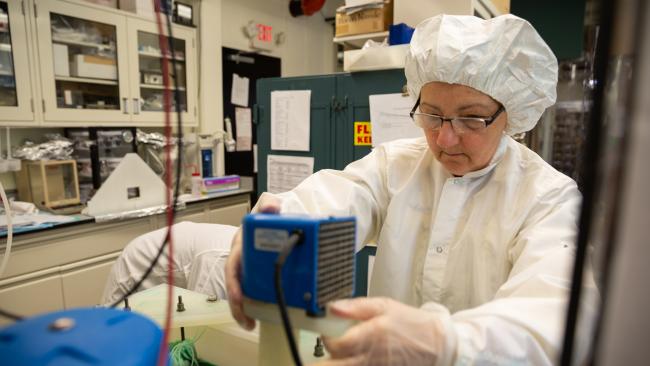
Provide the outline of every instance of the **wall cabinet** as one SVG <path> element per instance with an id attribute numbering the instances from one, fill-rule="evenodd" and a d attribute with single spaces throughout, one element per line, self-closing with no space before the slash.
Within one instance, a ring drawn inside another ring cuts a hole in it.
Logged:
<path id="1" fill-rule="evenodd" d="M 342 169 L 351 162 L 360 159 L 371 151 L 371 146 L 355 145 L 354 136 L 354 121 L 370 121 L 369 95 L 377 94 L 400 93 L 406 82 L 403 69 L 351 73 L 342 73 L 331 75 L 261 79 L 257 83 L 257 103 L 254 110 L 254 119 L 257 125 L 258 163 L 257 192 L 266 192 L 268 172 L 267 159 L 269 154 L 314 157 L 314 171 L 325 169 Z M 310 109 L 310 131 L 309 152 L 275 150 L 271 150 L 271 93 L 278 90 L 311 90 Z"/>
<path id="2" fill-rule="evenodd" d="M 160 50 L 157 24 L 127 12 L 71 0 L 24 0 L 10 3 L 21 11 L 16 23 L 32 24 L 34 37 L 25 36 L 23 43 L 14 42 L 15 53 L 22 52 L 32 41 L 36 50 L 36 73 L 39 77 L 39 95 L 26 91 L 26 100 L 39 100 L 39 103 L 26 103 L 27 112 L 35 106 L 42 115 L 42 125 L 51 126 L 160 126 L 164 125 L 162 69 L 165 62 L 169 67 L 170 73 L 178 85 L 183 122 L 190 126 L 196 126 L 198 122 L 196 104 L 197 98 L 196 31 L 192 28 L 174 25 L 172 29 L 176 69 L 174 73 L 171 54 L 163 55 Z M 19 118 L 3 114 L 0 120 L 19 122 Z M 34 119 L 32 111 L 32 116 L 26 115 L 24 119 Z M 22 12 L 27 7 L 32 12 Z"/>
<path id="3" fill-rule="evenodd" d="M 191 123 L 196 121 L 197 108 L 196 104 L 197 96 L 195 45 L 195 31 L 179 27 L 173 30 L 173 42 L 176 73 L 174 69 L 170 51 L 167 55 L 162 55 L 159 48 L 159 39 L 155 23 L 137 19 L 129 19 L 128 23 L 130 86 L 131 97 L 133 102 L 132 121 L 139 125 L 151 123 L 160 123 L 163 119 L 163 106 L 162 63 L 167 62 L 172 75 L 178 75 L 177 81 L 183 122 Z M 172 111 L 175 107 L 175 101 L 172 96 Z"/>
<path id="4" fill-rule="evenodd" d="M 20 315 L 28 315 L 60 310 L 64 308 L 62 292 L 61 278 L 56 274 L 25 283 L 20 283 L 10 287 L 0 288 L 0 301 L 3 310 L 7 310 Z M 12 323 L 7 318 L 0 318 L 0 326 Z"/>
<path id="5" fill-rule="evenodd" d="M 27 30 L 28 23 L 24 13 L 24 7 L 20 1 L 0 1 L 0 119 L 25 122 L 34 120 L 32 81 L 30 77 L 29 59 L 27 43 L 28 39 Z"/>
<path id="6" fill-rule="evenodd" d="M 48 0 L 37 2 L 36 19 L 41 85 L 43 96 L 44 119 L 48 121 L 111 122 L 119 122 L 123 125 L 132 118 L 128 107 L 130 95 L 128 81 L 129 69 L 128 58 L 124 56 L 127 51 L 126 17 L 108 12 L 93 10 L 62 1 Z"/>
<path id="7" fill-rule="evenodd" d="M 95 264 L 76 270 L 66 272 L 61 275 L 62 292 L 64 301 L 64 308 L 69 309 L 75 307 L 92 306 L 93 299 L 96 305 L 100 303 L 103 293 L 103 288 L 110 273 L 117 257 L 116 255 L 110 260 Z"/>

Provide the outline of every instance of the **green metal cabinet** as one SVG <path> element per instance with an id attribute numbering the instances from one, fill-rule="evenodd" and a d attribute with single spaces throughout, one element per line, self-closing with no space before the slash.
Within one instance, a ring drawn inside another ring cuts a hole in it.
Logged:
<path id="1" fill-rule="evenodd" d="M 258 158 L 257 191 L 258 196 L 267 189 L 267 158 L 268 154 L 314 157 L 314 171 L 325 169 L 342 169 L 351 162 L 361 158 L 370 152 L 370 146 L 354 146 L 354 121 L 370 121 L 369 95 L 378 94 L 399 93 L 406 83 L 403 69 L 390 70 L 302 77 L 278 78 L 261 79 L 257 81 L 257 103 L 254 108 L 254 119 L 257 130 Z M 271 151 L 271 92 L 280 90 L 311 90 L 310 127 L 310 152 L 293 151 Z M 364 296 L 367 292 L 368 265 L 369 257 L 375 254 L 376 247 L 366 246 L 356 256 L 356 270 L 355 293 L 359 296 Z"/>
<path id="2" fill-rule="evenodd" d="M 364 156 L 370 151 L 370 146 L 354 146 L 354 121 L 370 121 L 369 101 L 368 96 L 375 94 L 399 93 L 406 83 L 403 69 L 391 70 L 299 77 L 261 79 L 257 81 L 257 103 L 254 110 L 254 119 L 257 130 L 258 158 L 258 170 L 257 179 L 258 195 L 267 190 L 267 158 L 268 154 L 314 157 L 314 171 L 325 169 L 343 169 L 347 164 Z M 310 127 L 310 152 L 293 151 L 271 151 L 271 92 L 280 90 L 311 90 Z"/>
<path id="3" fill-rule="evenodd" d="M 541 1 L 519 0 L 511 0 L 510 5 L 510 10 L 512 14 L 519 16 L 527 20 L 532 24 L 549 46 L 560 61 L 574 59 L 581 57 L 583 51 L 583 47 L 585 12 L 585 0 L 549 0 Z"/>

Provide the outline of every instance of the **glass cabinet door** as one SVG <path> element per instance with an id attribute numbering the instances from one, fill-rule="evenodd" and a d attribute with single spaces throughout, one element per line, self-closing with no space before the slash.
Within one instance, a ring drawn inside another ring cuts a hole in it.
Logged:
<path id="1" fill-rule="evenodd" d="M 173 32 L 173 39 L 174 61 L 168 44 L 168 54 L 162 54 L 159 42 L 159 37 L 154 23 L 133 19 L 129 19 L 129 26 L 130 57 L 132 68 L 131 79 L 132 91 L 135 91 L 133 104 L 137 105 L 133 113 L 133 121 L 146 122 L 159 125 L 163 122 L 163 93 L 164 89 L 162 73 L 164 63 L 167 63 L 170 74 L 170 88 L 172 92 L 172 112 L 175 112 L 174 81 L 177 85 L 183 122 L 195 122 L 195 105 L 194 78 L 193 31 L 175 26 Z M 177 66 L 174 73 L 174 62 Z"/>
<path id="2" fill-rule="evenodd" d="M 128 96 L 128 83 L 122 81 L 121 75 L 128 75 L 128 61 L 121 48 L 125 40 L 125 18 L 109 12 L 78 6 L 70 9 L 71 5 L 61 2 L 45 1 L 46 6 L 37 17 L 41 58 L 42 80 L 45 103 L 45 120 L 63 120 L 92 122 L 101 121 L 130 121 L 130 106 Z"/>
<path id="3" fill-rule="evenodd" d="M 13 121 L 25 121 L 34 119 L 31 82 L 29 75 L 29 61 L 28 56 L 25 17 L 22 13 L 19 1 L 0 1 L 0 119 L 9 123 Z"/>

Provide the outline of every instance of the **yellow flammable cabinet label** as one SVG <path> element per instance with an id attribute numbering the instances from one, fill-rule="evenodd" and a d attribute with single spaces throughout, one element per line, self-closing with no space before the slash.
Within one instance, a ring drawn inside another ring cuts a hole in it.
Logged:
<path id="1" fill-rule="evenodd" d="M 371 131 L 371 126 L 370 122 L 354 122 L 354 146 L 371 146 L 372 142 Z"/>

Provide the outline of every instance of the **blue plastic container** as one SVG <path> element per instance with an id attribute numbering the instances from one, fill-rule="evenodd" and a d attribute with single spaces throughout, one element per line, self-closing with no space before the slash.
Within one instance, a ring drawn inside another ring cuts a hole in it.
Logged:
<path id="1" fill-rule="evenodd" d="M 53 366 L 110 365 L 151 366 L 156 364 L 158 353 L 162 338 L 162 331 L 154 322 L 143 316 L 127 311 L 104 308 L 79 308 L 33 317 L 13 324 L 0 330 L 0 365 L 31 366 L 44 365 Z"/>
<path id="2" fill-rule="evenodd" d="M 389 29 L 389 45 L 393 45 L 406 44 L 410 43 L 414 30 L 414 29 L 404 23 L 400 23 L 395 25 L 391 25 Z"/>
<path id="3" fill-rule="evenodd" d="M 213 173 L 212 169 L 213 165 L 213 156 L 212 149 L 202 149 L 201 151 L 203 172 L 202 173 L 204 178 L 213 177 Z"/>

